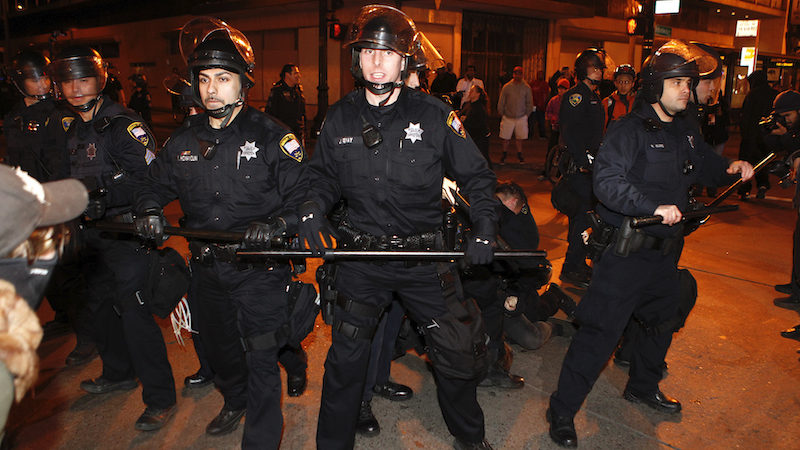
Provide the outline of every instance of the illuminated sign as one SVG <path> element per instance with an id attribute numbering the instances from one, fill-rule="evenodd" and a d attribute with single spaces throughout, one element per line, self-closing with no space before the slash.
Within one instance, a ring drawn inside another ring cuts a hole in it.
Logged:
<path id="1" fill-rule="evenodd" d="M 680 0 L 656 0 L 655 5 L 655 14 L 678 14 L 680 10 Z"/>
<path id="2" fill-rule="evenodd" d="M 759 20 L 737 20 L 735 35 L 735 37 L 756 37 L 758 34 Z"/>
<path id="3" fill-rule="evenodd" d="M 756 47 L 743 47 L 741 51 L 740 65 L 748 67 L 748 74 L 752 73 L 754 69 L 756 61 Z"/>

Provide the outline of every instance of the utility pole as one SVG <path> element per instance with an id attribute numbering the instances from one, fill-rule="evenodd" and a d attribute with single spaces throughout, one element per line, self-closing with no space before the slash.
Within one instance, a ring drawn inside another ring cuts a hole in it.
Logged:
<path id="1" fill-rule="evenodd" d="M 327 18 L 328 10 L 327 0 L 319 0 L 319 40 L 318 71 L 319 75 L 318 80 L 318 107 L 312 129 L 313 137 L 315 138 L 327 113 L 329 98 L 328 94 L 329 88 L 327 81 L 327 76 L 328 20 Z"/>
<path id="2" fill-rule="evenodd" d="M 644 29 L 642 49 L 642 63 L 653 51 L 654 38 L 655 0 L 642 0 L 641 4 L 642 8 L 642 16 L 644 24 Z"/>

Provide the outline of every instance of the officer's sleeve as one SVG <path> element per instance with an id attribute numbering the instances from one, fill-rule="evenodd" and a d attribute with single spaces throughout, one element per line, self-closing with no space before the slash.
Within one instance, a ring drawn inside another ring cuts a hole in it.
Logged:
<path id="1" fill-rule="evenodd" d="M 66 134 L 65 125 L 61 118 L 67 117 L 56 109 L 50 114 L 45 131 L 45 139 L 43 153 L 44 163 L 50 174 L 50 181 L 58 180 L 68 178 L 70 174 L 70 169 L 68 153 L 66 147 Z"/>
<path id="2" fill-rule="evenodd" d="M 111 164 L 116 173 L 103 180 L 108 191 L 107 202 L 108 207 L 132 205 L 136 188 L 145 175 L 148 166 L 155 158 L 156 141 L 149 129 L 140 121 L 133 121 L 120 118 L 114 120 L 114 129 L 105 132 L 114 134 L 107 141 L 110 145 L 107 150 L 112 159 Z M 120 178 L 120 173 L 125 173 Z"/>
<path id="3" fill-rule="evenodd" d="M 333 157 L 334 146 L 333 141 L 333 123 L 328 123 L 339 115 L 334 112 L 329 114 L 322 125 L 313 156 L 309 162 L 309 173 L 314 182 L 310 185 L 307 199 L 317 202 L 323 211 L 329 211 L 341 196 L 341 192 L 338 181 L 338 173 L 336 163 Z"/>
<path id="4" fill-rule="evenodd" d="M 631 127 L 640 126 L 634 121 L 613 122 L 599 149 L 594 163 L 593 178 L 594 193 L 598 200 L 611 210 L 627 216 L 639 216 L 652 214 L 659 205 L 648 198 L 632 184 L 628 180 L 628 174 L 639 156 L 640 149 L 639 134 Z"/>
<path id="5" fill-rule="evenodd" d="M 265 108 L 265 112 L 274 116 L 275 116 L 276 100 L 276 88 L 271 89 Z"/>
<path id="6" fill-rule="evenodd" d="M 174 165 L 175 157 L 170 157 L 172 145 L 172 141 L 168 139 L 164 146 L 158 153 L 156 157 L 149 165 L 146 172 L 137 185 L 135 191 L 133 204 L 135 213 L 141 213 L 149 209 L 160 208 L 178 197 L 177 190 L 177 183 L 174 176 L 175 169 Z"/>
<path id="7" fill-rule="evenodd" d="M 276 162 L 273 166 L 273 173 L 278 181 L 278 190 L 282 200 L 282 207 L 276 215 L 285 219 L 288 234 L 293 234 L 297 232 L 298 217 L 297 212 L 300 205 L 306 198 L 309 186 L 309 180 L 308 176 L 305 150 L 296 136 L 289 131 L 280 135 L 280 139 L 274 144 L 278 147 L 273 154 L 278 155 Z"/>
<path id="8" fill-rule="evenodd" d="M 731 184 L 741 177 L 739 174 L 728 174 L 727 169 L 731 162 L 729 159 L 717 154 L 710 145 L 703 141 L 698 134 L 694 141 L 700 141 L 698 149 L 703 161 L 698 177 L 698 181 L 701 185 L 710 186 L 721 186 Z"/>
<path id="9" fill-rule="evenodd" d="M 587 143 L 583 137 L 586 133 L 585 127 L 588 125 L 585 122 L 586 115 L 584 106 L 589 100 L 585 98 L 579 93 L 570 91 L 562 96 L 561 104 L 559 113 L 560 139 L 572 156 L 576 164 L 580 167 L 586 167 L 588 163 L 586 156 Z"/>
<path id="10" fill-rule="evenodd" d="M 444 128 L 443 147 L 444 167 L 447 176 L 456 181 L 461 190 L 470 202 L 470 217 L 474 234 L 478 236 L 494 238 L 497 230 L 497 215 L 495 207 L 497 203 L 494 193 L 496 182 L 496 175 L 489 169 L 486 161 L 472 140 L 466 133 L 463 126 L 455 112 L 443 112 Z"/>

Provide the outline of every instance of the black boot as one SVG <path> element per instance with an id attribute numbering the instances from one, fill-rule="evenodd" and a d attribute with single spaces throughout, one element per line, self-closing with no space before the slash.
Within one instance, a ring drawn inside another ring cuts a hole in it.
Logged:
<path id="1" fill-rule="evenodd" d="M 507 153 L 505 152 L 503 152 L 499 162 L 500 164 L 504 164 L 507 156 Z"/>
<path id="2" fill-rule="evenodd" d="M 356 430 L 357 433 L 365 436 L 377 436 L 380 432 L 380 426 L 377 420 L 371 410 L 371 401 L 363 401 L 360 407 Z"/>
<path id="3" fill-rule="evenodd" d="M 524 163 L 524 159 L 522 154 L 523 153 L 519 152 L 517 154 L 519 162 L 522 163 Z"/>

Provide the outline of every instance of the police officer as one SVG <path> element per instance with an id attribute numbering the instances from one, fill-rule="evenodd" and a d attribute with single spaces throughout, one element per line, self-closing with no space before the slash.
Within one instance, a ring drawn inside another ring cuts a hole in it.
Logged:
<path id="1" fill-rule="evenodd" d="M 133 91 L 127 106 L 134 111 L 144 119 L 148 126 L 152 126 L 151 109 L 151 97 L 147 85 L 147 77 L 143 74 L 132 74 L 129 78 L 133 86 Z"/>
<path id="2" fill-rule="evenodd" d="M 354 233 L 352 240 L 367 248 L 400 249 L 439 248 L 438 230 L 441 225 L 441 187 L 445 172 L 457 181 L 472 204 L 473 233 L 467 243 L 468 261 L 481 264 L 492 261 L 496 221 L 493 193 L 495 178 L 454 112 L 433 97 L 403 87 L 404 72 L 418 45 L 416 25 L 402 12 L 386 5 L 364 6 L 354 22 L 350 43 L 353 76 L 366 87 L 350 93 L 330 108 L 309 168 L 315 180 L 309 199 L 300 209 L 300 233 L 312 249 L 319 251 L 330 246 L 330 228 L 324 215 L 341 197 L 349 201 L 348 220 Z M 339 293 L 335 306 L 331 346 L 327 357 L 317 435 L 317 447 L 328 449 L 352 448 L 370 345 L 379 318 L 396 293 L 411 318 L 426 327 L 426 337 L 434 355 L 469 346 L 467 365 L 447 365 L 434 357 L 439 405 L 457 448 L 491 448 L 485 440 L 483 414 L 475 396 L 479 375 L 474 368 L 486 363 L 483 356 L 473 361 L 473 345 L 466 342 L 444 343 L 442 328 L 464 326 L 449 311 L 448 304 L 457 303 L 457 280 L 450 266 L 403 261 L 338 263 L 336 286 Z M 485 332 L 473 329 L 473 338 L 485 343 Z"/>
<path id="3" fill-rule="evenodd" d="M 80 387 L 91 394 L 101 394 L 117 390 L 129 390 L 137 387 L 137 376 L 142 384 L 142 398 L 147 407 L 135 425 L 137 430 L 149 431 L 163 427 L 175 412 L 176 396 L 174 382 L 162 334 L 147 305 L 147 279 L 150 257 L 137 241 L 123 238 L 116 239 L 90 228 L 84 236 L 86 258 L 92 258 L 86 274 L 89 287 L 89 305 L 94 321 L 95 340 L 103 363 L 102 376 L 82 382 Z M 81 179 L 93 195 L 86 213 L 90 218 L 132 224 L 131 207 L 136 181 L 141 178 L 154 157 L 155 140 L 139 117 L 102 94 L 106 79 L 106 64 L 98 52 L 86 46 L 69 47 L 58 54 L 48 69 L 63 96 L 78 116 L 71 124 L 67 134 L 67 145 L 71 167 L 71 177 Z"/>
<path id="4" fill-rule="evenodd" d="M 596 90 L 603 77 L 603 71 L 606 67 L 604 52 L 590 47 L 579 54 L 575 62 L 575 71 L 579 82 L 562 96 L 559 119 L 560 129 L 560 144 L 566 147 L 567 151 L 559 164 L 565 177 L 565 182 L 574 196 L 577 204 L 574 214 L 569 216 L 568 247 L 559 279 L 586 288 L 591 277 L 591 268 L 585 263 L 586 255 L 581 234 L 589 225 L 586 212 L 592 209 L 594 201 L 591 178 L 592 162 L 601 141 L 604 125 L 604 110 Z"/>
<path id="5" fill-rule="evenodd" d="M 722 62 L 718 53 L 706 44 L 694 42 L 688 44 L 692 54 L 696 55 L 695 62 L 698 68 L 699 80 L 694 88 L 685 112 L 686 120 L 695 121 L 695 126 L 704 139 L 696 144 L 708 143 L 708 136 L 704 134 L 705 129 L 702 125 L 708 121 L 708 115 L 713 115 L 716 109 L 708 104 L 716 99 L 722 72 Z M 683 326 L 696 301 L 697 291 L 696 282 L 688 269 L 680 269 L 679 274 L 679 280 L 681 284 L 680 306 L 676 315 L 672 320 L 662 323 L 662 331 L 672 330 L 676 332 Z M 622 339 L 619 347 L 614 356 L 614 363 L 624 367 L 629 366 L 633 351 L 631 343 L 637 341 L 636 334 L 648 332 L 635 320 L 630 320 Z M 682 245 L 675 250 L 676 265 L 680 258 L 682 251 Z M 687 235 L 697 229 L 685 226 L 683 234 Z M 665 362 L 663 367 L 666 372 L 667 367 Z M 707 188 L 716 190 L 715 186 Z M 693 197 L 690 201 L 695 205 Z M 695 185 L 690 192 L 694 191 Z"/>
<path id="6" fill-rule="evenodd" d="M 151 167 L 137 196 L 137 229 L 143 236 L 160 241 L 163 237 L 163 206 L 177 197 L 186 216 L 185 227 L 244 232 L 244 246 L 253 249 L 269 248 L 271 239 L 284 233 L 294 233 L 296 226 L 296 209 L 307 190 L 303 148 L 291 132 L 265 114 L 245 104 L 247 92 L 254 84 L 253 72 L 255 64 L 252 47 L 241 32 L 216 19 L 200 18 L 184 25 L 182 34 L 196 36 L 184 42 L 198 43 L 194 49 L 181 48 L 188 57 L 189 77 L 195 101 L 205 109 L 204 113 L 192 116 L 174 133 Z M 270 261 L 249 265 L 237 263 L 234 252 L 241 246 L 191 241 L 193 314 L 225 402 L 223 408 L 206 428 L 207 434 L 218 435 L 234 431 L 246 409 L 247 414 L 242 444 L 244 448 L 278 448 L 283 422 L 280 404 L 281 388 L 277 354 L 287 338 L 280 330 L 287 321 L 287 287 L 291 277 L 290 267 L 284 262 Z M 300 370 L 305 381 L 305 361 L 296 361 L 297 368 L 287 366 L 287 371 Z"/>
<path id="7" fill-rule="evenodd" d="M 296 64 L 287 64 L 283 66 L 280 75 L 280 80 L 273 85 L 270 92 L 265 109 L 265 111 L 281 121 L 290 128 L 297 138 L 304 143 L 306 114 L 305 113 L 305 100 L 300 82 L 301 78 L 301 74 L 299 68 Z"/>
<path id="8" fill-rule="evenodd" d="M 689 186 L 700 179 L 704 184 L 719 185 L 726 181 L 726 174 L 740 173 L 743 179 L 752 178 L 753 170 L 749 163 L 737 161 L 731 163 L 699 144 L 701 140 L 695 123 L 683 115 L 692 89 L 698 78 L 697 57 L 685 43 L 670 40 L 643 64 L 639 99 L 630 114 L 612 124 L 597 155 L 594 171 L 594 189 L 599 201 L 597 211 L 604 222 L 617 231 L 605 251 L 596 259 L 592 283 L 577 309 L 576 318 L 580 325 L 564 360 L 556 391 L 552 395 L 547 413 L 551 438 L 560 446 L 575 447 L 577 442 L 573 419 L 601 371 L 631 316 L 653 331 L 676 314 L 679 290 L 675 253 L 682 242 L 681 212 L 687 208 Z M 636 342 L 624 398 L 666 413 L 678 413 L 682 407 L 680 403 L 661 392 L 658 385 L 665 356 L 672 339 L 672 333 L 652 333 L 641 334 Z M 661 224 L 631 231 L 626 216 L 662 215 Z"/>
<path id="9" fill-rule="evenodd" d="M 70 173 L 64 150 L 66 128 L 73 118 L 71 114 L 56 105 L 53 99 L 53 89 L 50 76 L 46 72 L 46 67 L 50 61 L 40 53 L 32 50 L 23 50 L 16 55 L 9 70 L 10 78 L 23 97 L 4 118 L 3 129 L 7 141 L 6 164 L 20 167 L 40 182 L 52 181 L 67 177 Z"/>
<path id="10" fill-rule="evenodd" d="M 603 103 L 606 117 L 605 122 L 605 128 L 613 121 L 625 115 L 630 111 L 635 95 L 633 91 L 636 75 L 634 68 L 628 64 L 623 64 L 614 69 L 613 79 L 616 90 L 610 95 L 603 99 Z"/>

